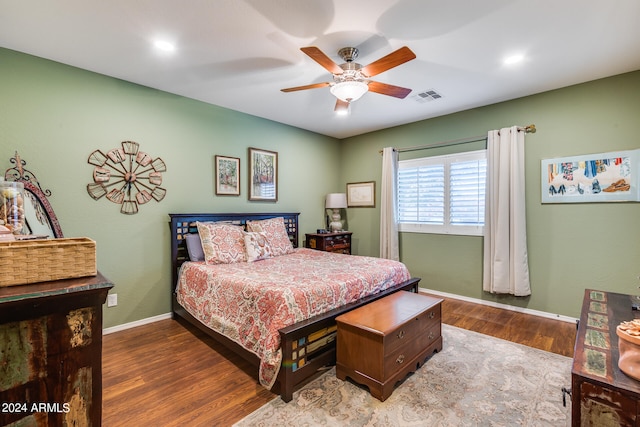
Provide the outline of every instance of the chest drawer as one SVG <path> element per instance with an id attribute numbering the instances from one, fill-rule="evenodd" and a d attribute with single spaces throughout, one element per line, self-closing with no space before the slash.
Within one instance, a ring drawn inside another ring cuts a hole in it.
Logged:
<path id="1" fill-rule="evenodd" d="M 406 341 L 403 345 L 396 348 L 385 353 L 384 360 L 384 376 L 387 377 L 391 376 L 401 369 L 405 367 L 407 363 L 411 362 L 420 352 L 432 345 L 435 341 L 441 337 L 441 325 L 432 323 L 429 328 L 423 330 Z"/>
<path id="2" fill-rule="evenodd" d="M 434 325 L 440 325 L 441 321 L 441 304 L 432 307 L 428 310 L 417 315 L 392 331 L 385 337 L 385 354 L 388 354 L 403 346 L 404 346 L 418 338 Z"/>

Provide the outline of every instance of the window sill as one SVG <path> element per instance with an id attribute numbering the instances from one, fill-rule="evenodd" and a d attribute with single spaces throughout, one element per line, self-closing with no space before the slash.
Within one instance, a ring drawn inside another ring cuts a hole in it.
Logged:
<path id="1" fill-rule="evenodd" d="M 474 226 L 450 226 L 426 224 L 408 223 L 400 223 L 398 228 L 400 233 L 401 232 L 431 234 L 466 235 L 467 236 L 483 236 L 484 232 L 484 227 Z"/>

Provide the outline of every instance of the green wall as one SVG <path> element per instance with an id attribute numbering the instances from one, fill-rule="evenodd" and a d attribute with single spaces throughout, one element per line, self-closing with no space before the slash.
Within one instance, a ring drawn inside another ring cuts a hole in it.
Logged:
<path id="1" fill-rule="evenodd" d="M 421 287 L 450 293 L 578 318 L 585 287 L 624 293 L 637 293 L 640 282 L 640 203 L 574 204 L 541 204 L 540 165 L 542 159 L 640 148 L 640 139 L 637 126 L 640 115 L 640 71 L 630 73 L 402 126 L 347 139 L 341 145 L 342 179 L 345 183 L 374 180 L 379 185 L 381 174 L 381 156 L 378 151 L 386 146 L 407 147 L 457 139 L 486 134 L 488 130 L 517 125 L 535 124 L 539 131 L 526 137 L 526 174 L 528 246 L 532 295 L 526 299 L 489 294 L 482 291 L 482 237 L 478 237 L 401 233 L 401 260 L 407 264 L 412 274 L 422 278 Z M 348 208 L 349 227 L 354 234 L 356 251 L 360 254 L 376 256 L 379 252 L 379 210 L 379 209 Z M 414 155 L 432 155 L 479 148 L 477 143 L 453 147 L 424 150 Z M 428 102 L 415 108 L 430 108 Z M 401 153 L 400 159 L 408 158 L 409 153 Z"/>
<path id="2" fill-rule="evenodd" d="M 59 219 L 65 237 L 89 237 L 96 241 L 98 269 L 117 285 L 111 293 L 118 293 L 118 307 L 104 308 L 106 328 L 170 312 L 170 270 L 168 213 L 192 212 L 300 212 L 301 245 L 305 231 L 314 230 L 323 224 L 325 193 L 340 191 L 339 167 L 335 161 L 339 156 L 339 141 L 295 128 L 27 55 L 0 48 L 0 171 L 12 167 L 9 161 L 16 150 L 45 187 L 52 191 L 50 201 Z M 164 160 L 167 166 L 162 182 L 168 193 L 162 203 L 152 201 L 141 207 L 138 214 L 130 216 L 119 213 L 119 206 L 104 199 L 95 201 L 87 194 L 86 185 L 91 182 L 93 168 L 86 160 L 95 149 L 105 152 L 120 145 L 125 139 L 140 142 L 140 149 Z M 279 155 L 279 199 L 277 203 L 247 202 L 247 147 L 277 151 Z M 214 196 L 214 158 L 216 154 L 241 158 L 241 197 Z M 305 159 L 313 159 L 315 167 L 310 169 Z"/>
<path id="3" fill-rule="evenodd" d="M 584 288 L 595 288 L 626 293 L 637 292 L 640 252 L 640 203 L 541 205 L 540 200 L 540 161 L 547 158 L 640 148 L 635 126 L 640 113 L 640 71 L 355 137 L 342 141 L 5 49 L 0 50 L 0 171 L 11 167 L 9 161 L 16 149 L 51 194 L 50 198 L 66 237 L 88 236 L 97 242 L 98 269 L 115 283 L 119 306 L 105 309 L 105 327 L 113 326 L 165 313 L 170 311 L 169 212 L 256 212 L 301 211 L 301 235 L 324 224 L 323 200 L 326 193 L 343 191 L 345 183 L 375 180 L 378 202 L 380 193 L 381 149 L 386 146 L 407 147 L 486 134 L 489 129 L 534 123 L 539 132 L 527 135 L 526 158 L 528 236 L 532 296 L 524 299 L 493 295 L 482 292 L 482 237 L 473 237 L 401 233 L 401 257 L 415 276 L 422 277 L 421 287 L 573 317 L 578 317 Z M 163 185 L 168 194 L 160 204 L 154 201 L 141 207 L 140 213 L 132 216 L 120 215 L 118 206 L 106 200 L 93 201 L 85 191 L 93 169 L 86 159 L 95 148 L 105 152 L 125 140 L 139 141 L 142 150 L 167 162 Z M 247 202 L 246 171 L 248 146 L 279 152 L 279 199 L 277 203 Z M 378 256 L 379 237 L 379 208 L 348 208 L 347 218 L 356 254 Z M 241 197 L 214 196 L 213 157 L 217 154 L 241 158 L 243 184 Z M 444 153 L 479 148 L 476 143 L 450 148 L 431 149 L 411 155 Z M 308 168 L 305 159 L 313 159 L 315 168 Z M 415 108 L 430 108 L 428 102 Z"/>

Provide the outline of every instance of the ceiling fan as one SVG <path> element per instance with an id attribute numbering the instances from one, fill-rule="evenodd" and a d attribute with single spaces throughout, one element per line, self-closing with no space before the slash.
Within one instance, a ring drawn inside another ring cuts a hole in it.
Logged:
<path id="1" fill-rule="evenodd" d="M 359 53 L 357 48 L 351 47 L 346 47 L 339 50 L 338 55 L 346 62 L 338 65 L 318 48 L 313 46 L 300 48 L 301 50 L 333 75 L 333 82 L 326 82 L 282 89 L 281 92 L 291 92 L 330 86 L 331 93 L 337 98 L 335 112 L 347 112 L 350 103 L 357 100 L 368 91 L 403 99 L 410 93 L 411 89 L 401 87 L 369 80 L 369 78 L 416 58 L 415 54 L 406 46 L 399 49 L 365 66 L 354 62 Z"/>

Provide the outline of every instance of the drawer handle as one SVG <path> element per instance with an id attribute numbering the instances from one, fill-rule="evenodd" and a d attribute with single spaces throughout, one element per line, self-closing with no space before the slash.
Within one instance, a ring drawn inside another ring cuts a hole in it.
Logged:
<path id="1" fill-rule="evenodd" d="M 398 364 L 402 364 L 404 361 L 405 357 L 402 353 L 401 356 L 400 354 L 396 360 L 397 365 Z"/>
<path id="2" fill-rule="evenodd" d="M 435 312 L 430 312 L 428 316 L 431 320 L 432 319 L 435 317 Z"/>
<path id="3" fill-rule="evenodd" d="M 400 339 L 404 338 L 405 334 L 405 332 L 406 331 L 402 330 L 397 334 L 397 338 Z"/>
<path id="4" fill-rule="evenodd" d="M 433 331 L 431 332 L 430 332 L 428 336 L 428 340 L 433 340 L 435 337 L 435 335 Z"/>

